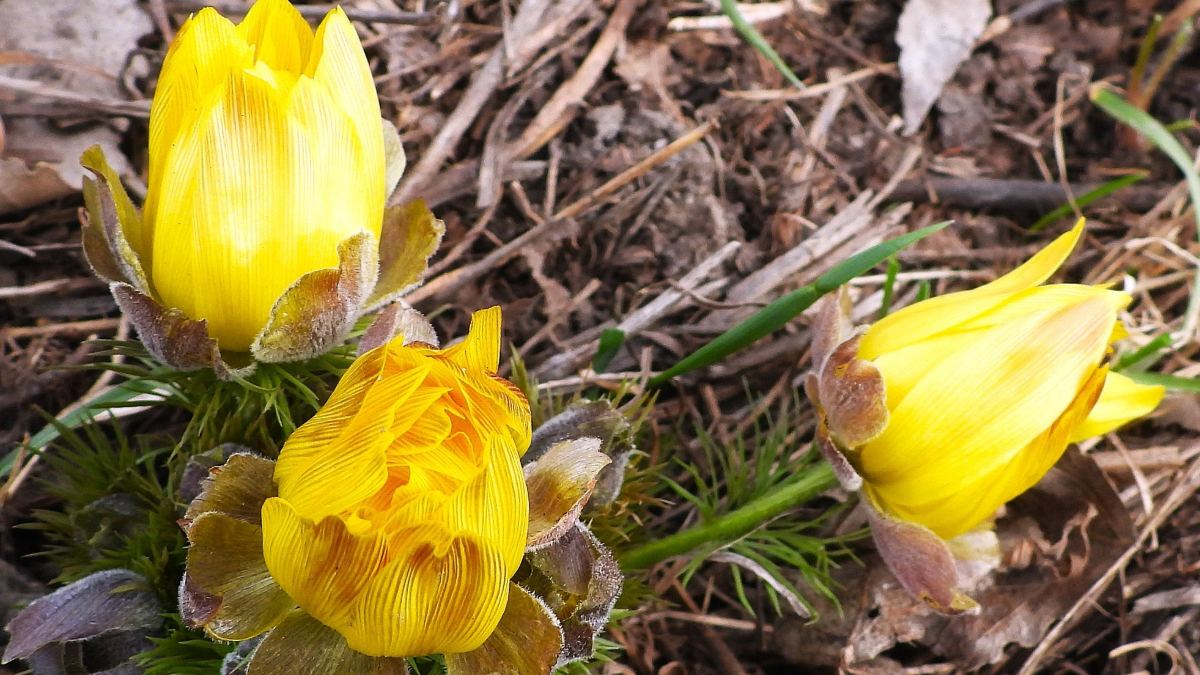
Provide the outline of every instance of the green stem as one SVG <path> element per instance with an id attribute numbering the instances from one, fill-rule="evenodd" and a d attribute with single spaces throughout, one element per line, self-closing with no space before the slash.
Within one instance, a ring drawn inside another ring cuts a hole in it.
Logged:
<path id="1" fill-rule="evenodd" d="M 621 557 L 620 563 L 623 571 L 630 572 L 648 568 L 657 563 L 673 557 L 688 553 L 705 544 L 715 542 L 727 543 L 737 540 L 759 527 L 765 522 L 816 497 L 823 492 L 836 486 L 837 482 L 829 465 L 823 462 L 813 468 L 802 477 L 765 496 L 710 522 L 643 545 L 628 552 Z"/>

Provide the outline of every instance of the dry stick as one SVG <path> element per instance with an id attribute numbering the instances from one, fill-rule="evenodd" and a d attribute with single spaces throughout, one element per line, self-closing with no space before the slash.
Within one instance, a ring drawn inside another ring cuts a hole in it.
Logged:
<path id="1" fill-rule="evenodd" d="M 412 12 L 358 9 L 342 6 L 344 12 L 350 20 L 372 23 L 388 24 L 419 25 L 433 23 L 439 16 L 433 12 Z M 173 12 L 196 12 L 207 7 L 212 7 L 222 14 L 230 16 L 243 16 L 249 11 L 250 5 L 238 3 L 190 0 L 168 0 L 165 4 L 166 8 Z M 339 5 L 324 4 L 320 5 L 294 5 L 300 14 L 308 19 L 320 19 Z"/>
<path id="2" fill-rule="evenodd" d="M 575 110 L 599 80 L 621 41 L 634 12 L 643 0 L 620 0 L 603 31 L 575 73 L 557 89 L 516 141 L 498 150 L 499 157 L 496 166 L 503 167 L 513 160 L 527 157 L 559 133 L 574 114 Z M 479 176 L 478 201 L 477 206 L 485 206 L 499 199 L 499 171 L 481 171 Z"/>
<path id="3" fill-rule="evenodd" d="M 11 327 L 0 329 L 0 339 L 6 338 L 19 339 L 52 335 L 85 335 L 97 332 L 116 329 L 120 325 L 121 319 L 117 318 L 105 318 L 99 319 L 65 323 L 48 324 L 43 326 Z"/>
<path id="4" fill-rule="evenodd" d="M 126 101 L 98 97 L 52 87 L 38 81 L 0 75 L 0 89 L 28 94 L 77 105 L 109 114 L 140 118 L 149 118 L 150 101 Z"/>
<path id="5" fill-rule="evenodd" d="M 890 201 L 930 201 L 931 189 L 938 203 L 976 209 L 996 208 L 1008 210 L 1030 210 L 1049 211 L 1067 201 L 1067 194 L 1061 185 L 1037 180 L 983 178 L 954 178 L 932 177 L 921 180 L 905 180 L 900 183 L 890 197 Z M 1151 208 L 1173 187 L 1168 185 L 1131 185 L 1106 198 L 1116 200 L 1131 211 L 1142 212 Z M 1100 187 L 1102 183 L 1071 183 L 1071 190 L 1076 194 L 1083 194 Z"/>
<path id="6" fill-rule="evenodd" d="M 622 40 L 632 16 L 643 0 L 619 0 L 605 28 L 590 52 L 573 76 L 562 85 L 542 107 L 538 114 L 514 144 L 510 156 L 519 158 L 527 156 L 546 143 L 565 125 L 572 115 L 573 109 L 581 103 L 585 95 L 591 90 L 602 74 Z"/>
<path id="7" fill-rule="evenodd" d="M 474 263 L 441 275 L 407 296 L 406 300 L 412 304 L 441 293 L 457 288 L 479 277 L 516 256 L 521 249 L 553 231 L 565 221 L 575 217 L 592 206 L 599 200 L 609 195 L 702 138 L 717 127 L 717 120 L 710 120 L 598 187 L 593 192 L 569 205 L 541 224 L 536 226 Z"/>
<path id="8" fill-rule="evenodd" d="M 1141 552 L 1143 543 L 1188 499 L 1200 488 L 1200 459 L 1194 460 L 1187 472 L 1178 480 L 1168 496 L 1161 504 L 1158 510 L 1145 525 L 1138 537 L 1074 605 L 1042 640 L 1021 668 L 1018 675 L 1034 675 L 1042 666 L 1042 662 L 1050 653 L 1061 636 L 1096 606 L 1099 597 L 1126 566 L 1134 556 Z"/>
<path id="9" fill-rule="evenodd" d="M 599 279 L 592 279 L 579 293 L 572 297 L 564 311 L 554 316 L 549 317 L 546 323 L 524 344 L 516 350 L 517 355 L 523 358 L 535 347 L 551 335 L 553 330 L 571 315 L 574 311 L 603 285 Z M 504 363 L 500 375 L 505 376 L 509 363 Z"/>
<path id="10" fill-rule="evenodd" d="M 616 330 L 620 330 L 628 337 L 639 333 L 660 319 L 680 301 L 686 298 L 734 255 L 741 246 L 741 242 L 731 241 L 701 262 L 677 282 L 675 286 L 665 291 L 653 300 L 629 315 L 616 326 Z M 553 356 L 535 370 L 535 375 L 541 377 L 575 369 L 599 348 L 599 339 L 593 339 Z M 725 285 L 723 279 L 719 285 Z"/>
<path id="11" fill-rule="evenodd" d="M 435 176 L 443 163 L 452 153 L 459 141 L 473 123 L 483 107 L 503 81 L 507 39 L 496 46 L 484 66 L 476 72 L 458 105 L 425 151 L 416 165 L 405 178 L 393 196 L 391 203 L 406 203 L 422 192 Z M 511 42 L 520 44 L 532 32 L 550 4 L 550 0 L 524 0 L 511 23 Z"/>

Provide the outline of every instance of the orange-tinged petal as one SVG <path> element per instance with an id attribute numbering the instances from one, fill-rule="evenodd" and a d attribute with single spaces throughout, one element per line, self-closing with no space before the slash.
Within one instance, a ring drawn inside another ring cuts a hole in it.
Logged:
<path id="1" fill-rule="evenodd" d="M 530 509 L 524 475 L 518 454 L 507 439 L 497 438 L 490 444 L 485 468 L 474 478 L 462 486 L 444 506 L 435 521 L 451 532 L 470 532 L 486 542 L 502 554 L 508 578 L 516 573 L 524 552 Z"/>
<path id="2" fill-rule="evenodd" d="M 304 18 L 287 0 L 257 0 L 237 28 L 244 41 L 254 48 L 254 58 L 274 70 L 287 71 L 297 76 L 303 73 L 310 56 L 313 44 L 313 32 Z"/>
<path id="3" fill-rule="evenodd" d="M 369 390 L 359 411 L 334 442 L 313 458 L 310 464 L 293 477 L 279 482 L 279 496 L 291 503 L 304 517 L 317 521 L 351 507 L 375 494 L 387 481 L 387 448 L 394 439 L 391 429 L 396 412 L 420 385 L 428 369 L 427 365 L 379 382 Z"/>
<path id="4" fill-rule="evenodd" d="M 498 370 L 502 335 L 502 320 L 500 307 L 492 307 L 476 312 L 473 316 L 468 334 L 461 342 L 442 351 L 441 356 L 463 368 L 492 374 Z"/>
<path id="5" fill-rule="evenodd" d="M 452 534 L 431 523 L 396 535 L 392 540 L 414 542 L 376 576 L 354 606 L 350 625 L 335 625 L 353 649 L 372 656 L 399 656 L 467 652 L 479 647 L 497 626 L 507 601 L 509 579 L 503 554 L 473 535 L 465 532 Z"/>
<path id="6" fill-rule="evenodd" d="M 1062 235 L 1020 267 L 992 282 L 973 290 L 949 294 L 929 299 L 894 312 L 871 326 L 864 337 L 859 352 L 861 358 L 872 360 L 884 353 L 897 350 L 951 329 L 1001 304 L 1012 294 L 1034 287 L 1048 279 L 1068 257 L 1082 233 L 1084 221 L 1080 220 L 1072 230 Z"/>
<path id="7" fill-rule="evenodd" d="M 914 505 L 941 500 L 959 490 L 962 485 L 1005 464 L 1053 423 L 1075 398 L 1080 386 L 1104 356 L 1116 311 L 1106 296 L 1096 296 L 1062 307 L 1030 295 L 1027 315 L 984 332 L 965 348 L 945 358 L 921 379 L 893 412 L 885 432 L 862 449 L 859 470 L 885 501 Z"/>
<path id="8" fill-rule="evenodd" d="M 387 562 L 387 545 L 382 532 L 355 536 L 340 518 L 329 517 L 316 524 L 298 514 L 291 504 L 280 498 L 271 498 L 263 506 L 263 551 L 267 566 L 274 580 L 306 611 L 328 625 L 335 627 L 350 618 L 352 608 L 369 585 L 371 580 Z"/>
<path id="9" fill-rule="evenodd" d="M 1089 438 L 1105 434 L 1130 421 L 1149 414 L 1161 403 L 1166 390 L 1161 386 L 1151 386 L 1138 384 L 1126 376 L 1116 373 L 1108 373 L 1100 398 L 1085 420 L 1072 431 L 1070 438 L 1071 442 L 1077 442 Z"/>
<path id="10" fill-rule="evenodd" d="M 377 382 L 387 354 L 384 348 L 380 348 L 369 352 L 356 359 L 339 381 L 328 402 L 308 421 L 290 435 L 276 464 L 274 477 L 277 483 L 293 481 L 295 476 L 308 467 L 316 456 L 334 442 L 359 411 L 369 391 Z"/>

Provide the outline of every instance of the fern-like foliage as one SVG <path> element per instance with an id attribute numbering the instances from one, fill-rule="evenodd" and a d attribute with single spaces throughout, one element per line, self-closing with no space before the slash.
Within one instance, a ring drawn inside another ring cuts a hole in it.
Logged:
<path id="1" fill-rule="evenodd" d="M 236 648 L 236 644 L 216 642 L 205 637 L 202 632 L 184 626 L 181 617 L 177 614 L 168 614 L 167 619 L 167 627 L 165 637 L 151 639 L 155 646 L 138 656 L 137 660 L 144 670 L 144 675 L 215 675 L 220 672 L 223 659 Z"/>
<path id="2" fill-rule="evenodd" d="M 793 411 L 800 408 L 798 397 L 784 402 L 773 416 L 768 409 L 755 421 L 748 433 L 737 432 L 724 444 L 701 429 L 696 429 L 695 460 L 687 460 L 678 452 L 674 460 L 683 473 L 675 481 L 664 473 L 658 478 L 705 523 L 767 496 L 793 482 L 801 480 L 821 461 L 816 450 L 797 440 L 802 431 L 800 418 Z M 758 564 L 774 584 L 763 585 L 774 610 L 781 612 L 776 585 L 802 601 L 811 613 L 812 606 L 794 584 L 795 573 L 811 589 L 838 606 L 829 573 L 839 559 L 851 557 L 847 544 L 866 535 L 864 531 L 838 536 L 825 534 L 823 526 L 843 507 L 838 504 L 823 504 L 820 509 L 800 510 L 771 521 L 741 539 L 725 546 L 718 542 L 699 549 L 679 574 L 685 585 L 714 552 L 725 550 Z M 744 589 L 743 570 L 735 565 L 731 569 L 739 601 L 751 616 L 756 612 Z M 666 535 L 679 527 L 679 518 L 669 518 L 651 532 Z"/>
<path id="3" fill-rule="evenodd" d="M 245 445 L 272 456 L 276 455 L 284 440 L 300 425 L 309 419 L 329 396 L 340 377 L 355 359 L 355 346 L 344 345 L 304 362 L 272 364 L 260 363 L 248 376 L 221 381 L 212 370 L 177 371 L 157 363 L 138 341 L 96 341 L 102 348 L 97 357 L 123 355 L 125 363 L 102 362 L 93 364 L 91 368 L 115 371 L 141 386 L 157 389 L 165 395 L 162 404 L 182 408 L 188 412 L 190 420 L 176 447 L 202 452 L 225 443 Z"/>
<path id="4" fill-rule="evenodd" d="M 51 470 L 45 484 L 48 491 L 62 502 L 61 510 L 35 510 L 35 521 L 24 526 L 44 532 L 49 544 L 40 553 L 61 571 L 57 583 L 69 583 L 99 571 L 124 567 L 144 575 L 168 606 L 173 604 L 185 557 L 185 538 L 177 523 L 181 508 L 175 501 L 173 476 L 178 476 L 171 448 L 141 437 L 134 443 L 115 425 L 87 424 L 77 431 L 59 425 L 60 442 L 40 454 Z"/>

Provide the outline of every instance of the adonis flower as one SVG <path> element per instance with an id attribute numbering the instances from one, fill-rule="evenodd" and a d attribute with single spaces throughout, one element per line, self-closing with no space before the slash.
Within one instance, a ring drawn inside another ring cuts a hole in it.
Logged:
<path id="1" fill-rule="evenodd" d="M 242 366 L 251 362 L 295 360 L 317 355 L 343 340 L 360 314 L 393 299 L 416 281 L 441 236 L 441 226 L 420 203 L 385 211 L 384 203 L 403 172 L 404 158 L 395 129 L 382 119 L 370 69 L 355 30 L 340 8 L 330 12 L 315 32 L 286 0 L 258 0 L 238 26 L 207 7 L 185 22 L 166 56 L 151 110 L 148 193 L 140 215 L 95 147 L 82 160 L 97 176 L 85 186 L 88 209 L 84 251 L 98 274 L 113 283 L 113 293 L 153 354 L 179 368 Z"/>
<path id="2" fill-rule="evenodd" d="M 604 625 L 622 581 L 614 558 L 577 520 L 609 459 L 597 438 L 577 438 L 540 449 L 535 461 L 521 461 L 531 443 L 530 410 L 521 392 L 495 375 L 500 355 L 500 312 L 493 309 L 477 313 L 465 341 L 443 350 L 399 337 L 361 356 L 346 373 L 322 410 L 289 437 L 276 462 L 247 453 L 233 455 L 207 482 L 183 520 L 191 544 L 180 604 L 184 618 L 222 640 L 245 640 L 267 633 L 250 663 L 252 673 L 404 672 L 402 658 L 443 653 L 450 673 L 500 672 L 547 673 L 559 663 L 590 655 L 593 636 Z"/>
<path id="3" fill-rule="evenodd" d="M 845 485 L 860 490 L 872 510 L 872 529 L 880 549 L 906 588 L 945 611 L 966 609 L 975 604 L 954 589 L 952 564 L 947 578 L 938 579 L 938 564 L 903 564 L 896 547 L 920 548 L 949 565 L 945 542 L 980 527 L 1002 505 L 1034 485 L 1061 457 L 1069 442 L 1104 433 L 1153 410 L 1163 398 L 1163 388 L 1138 385 L 1104 365 L 1111 343 L 1127 334 L 1116 316 L 1131 300 L 1127 294 L 1102 287 L 1067 284 L 1040 285 L 1062 265 L 1082 233 L 1083 221 L 1016 270 L 980 288 L 927 300 L 891 314 L 862 333 L 855 333 L 845 317 L 845 297 L 825 301 L 814 343 L 815 370 L 807 382 L 808 393 L 821 410 L 820 442 Z"/>

